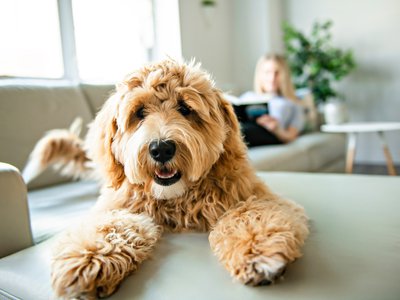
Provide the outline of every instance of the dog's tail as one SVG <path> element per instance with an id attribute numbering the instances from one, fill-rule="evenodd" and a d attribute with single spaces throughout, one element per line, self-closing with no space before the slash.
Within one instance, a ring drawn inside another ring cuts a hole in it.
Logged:
<path id="1" fill-rule="evenodd" d="M 82 119 L 78 117 L 74 120 L 69 129 L 57 129 L 47 132 L 37 143 L 34 148 L 22 173 L 25 183 L 27 184 L 39 175 L 50 166 L 59 171 L 61 175 L 76 178 L 93 178 L 93 167 L 91 162 L 87 156 L 83 146 L 83 140 L 79 138 L 82 127 Z"/>

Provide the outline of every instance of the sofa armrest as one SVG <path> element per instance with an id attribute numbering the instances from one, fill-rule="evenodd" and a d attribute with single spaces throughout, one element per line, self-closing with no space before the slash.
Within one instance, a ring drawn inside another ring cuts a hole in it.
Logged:
<path id="1" fill-rule="evenodd" d="M 0 242 L 0 258 L 33 245 L 32 233 L 31 233 L 29 213 L 27 199 L 27 189 L 19 172 L 18 169 L 11 165 L 0 162 Z"/>

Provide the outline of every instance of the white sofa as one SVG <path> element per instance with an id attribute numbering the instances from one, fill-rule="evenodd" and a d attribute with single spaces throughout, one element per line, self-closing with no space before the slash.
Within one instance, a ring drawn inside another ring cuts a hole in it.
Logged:
<path id="1" fill-rule="evenodd" d="M 108 299 L 133 299 L 234 299 L 348 299 L 357 300 L 380 299 L 395 300 L 399 299 L 398 271 L 400 267 L 399 235 L 400 221 L 398 214 L 400 210 L 400 179 L 396 177 L 300 173 L 263 172 L 259 174 L 274 191 L 303 205 L 310 218 L 311 234 L 305 245 L 303 257 L 290 266 L 284 281 L 273 286 L 253 288 L 233 283 L 229 275 L 212 255 L 205 234 L 166 235 L 156 248 L 152 259 L 143 263 L 138 272 L 127 278 L 115 294 Z M 71 87 L 17 86 L 0 86 L 0 160 L 10 163 L 0 165 L 0 299 L 13 299 L 46 300 L 54 298 L 50 285 L 50 273 L 51 245 L 56 237 L 51 237 L 70 223 L 82 218 L 97 196 L 98 186 L 93 182 L 71 182 L 47 172 L 26 187 L 17 169 L 22 169 L 33 146 L 46 130 L 67 127 L 78 114 L 88 123 L 107 96 L 109 88 L 88 86 Z M 338 170 L 344 160 L 344 136 L 315 132 L 301 137 L 295 142 L 288 145 L 256 148 L 249 150 L 249 156 L 256 168 L 274 171 L 278 170 L 319 172 L 329 170 Z"/>
<path id="2" fill-rule="evenodd" d="M 144 299 L 149 300 L 198 300 L 202 299 L 217 300 L 267 299 L 272 300 L 292 299 L 303 300 L 374 300 L 378 299 L 391 300 L 398 300 L 400 293 L 399 277 L 400 263 L 400 220 L 399 216 L 400 206 L 400 177 L 272 172 L 259 174 L 274 191 L 303 205 L 310 219 L 310 235 L 304 247 L 304 256 L 290 266 L 285 275 L 285 280 L 272 286 L 264 287 L 248 287 L 232 281 L 228 273 L 212 254 L 207 239 L 207 234 L 196 234 L 192 233 L 165 235 L 154 251 L 153 258 L 143 263 L 137 271 L 125 280 L 115 294 L 107 299 L 116 300 Z M 50 264 L 52 239 L 0 259 L 0 299 L 48 300 L 54 298 L 50 285 Z M 0 219 L 0 226 L 11 226 L 4 223 L 5 219 Z M 26 210 L 21 214 L 14 214 L 26 218 Z M 14 235 L 21 231 L 13 228 Z M 17 173 L 13 179 L 20 181 Z M 0 203 L 2 209 L 5 203 Z M 2 247 L 5 241 L 1 239 Z"/>
<path id="3" fill-rule="evenodd" d="M 112 90 L 113 86 L 78 85 L 74 86 L 55 83 L 51 85 L 38 83 L 27 85 L 9 83 L 2 81 L 0 87 L 0 162 L 5 162 L 22 170 L 36 142 L 46 131 L 57 128 L 67 128 L 77 116 L 82 116 L 85 125 L 91 121 Z M 72 182 L 59 176 L 53 172 L 47 171 L 28 185 L 28 204 L 34 243 L 38 243 L 55 234 L 84 213 L 93 203 L 97 199 L 98 185 L 93 182 Z M 303 135 L 294 142 L 286 145 L 256 147 L 249 150 L 249 158 L 257 170 L 266 171 L 330 172 L 340 172 L 344 171 L 345 145 L 345 136 L 338 134 L 329 134 L 316 131 Z M 4 195 L 4 190 L 0 190 L 0 195 L 3 199 L 7 198 L 12 199 L 12 195 Z"/>

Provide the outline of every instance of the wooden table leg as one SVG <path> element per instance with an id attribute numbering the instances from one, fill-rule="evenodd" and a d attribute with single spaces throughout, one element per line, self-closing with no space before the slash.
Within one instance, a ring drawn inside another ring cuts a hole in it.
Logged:
<path id="1" fill-rule="evenodd" d="M 357 134 L 355 133 L 348 133 L 347 155 L 346 160 L 346 173 L 347 173 L 351 174 L 353 170 L 353 167 L 356 149 L 356 144 Z"/>
<path id="2" fill-rule="evenodd" d="M 383 132 L 378 132 L 378 135 L 380 138 L 384 153 L 387 165 L 387 167 L 389 175 L 395 176 L 396 174 L 396 172 L 392 158 L 387 144 L 385 140 Z"/>

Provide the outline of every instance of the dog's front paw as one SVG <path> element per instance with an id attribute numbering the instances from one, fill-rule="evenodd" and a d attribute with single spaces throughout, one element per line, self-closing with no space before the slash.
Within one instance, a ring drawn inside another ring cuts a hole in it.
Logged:
<path id="1" fill-rule="evenodd" d="M 83 253 L 80 255 L 72 255 L 69 257 L 57 258 L 53 261 L 51 278 L 52 276 L 52 285 L 54 290 L 58 296 L 68 299 L 76 299 L 87 300 L 100 298 L 109 296 L 114 292 L 121 280 L 110 281 L 104 280 L 105 276 L 111 269 L 104 265 L 107 262 L 99 257 L 93 256 L 89 253 Z M 110 278 L 115 274 L 109 274 Z"/>
<path id="2" fill-rule="evenodd" d="M 154 224 L 151 218 L 145 215 L 132 214 L 125 210 L 114 210 L 101 214 L 96 214 L 87 218 L 86 223 L 74 228 L 62 235 L 55 245 L 52 267 L 52 286 L 57 296 L 69 299 L 75 298 L 82 299 L 92 299 L 96 297 L 106 297 L 113 294 L 124 278 L 136 270 L 139 263 L 148 258 L 154 246 L 161 234 L 161 227 Z"/>
<path id="3" fill-rule="evenodd" d="M 233 276 L 238 280 L 244 284 L 249 285 L 255 286 L 264 285 L 268 285 L 274 282 L 282 277 L 286 270 L 287 265 L 284 259 L 279 255 L 275 255 L 271 257 L 264 256 L 260 256 L 250 257 L 244 260 L 242 264 L 236 267 Z"/>

